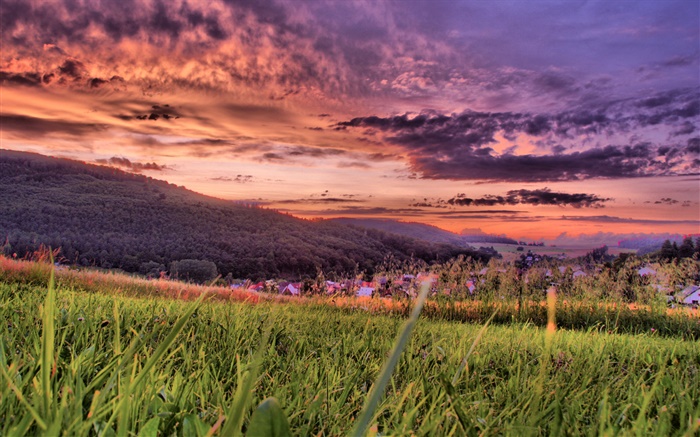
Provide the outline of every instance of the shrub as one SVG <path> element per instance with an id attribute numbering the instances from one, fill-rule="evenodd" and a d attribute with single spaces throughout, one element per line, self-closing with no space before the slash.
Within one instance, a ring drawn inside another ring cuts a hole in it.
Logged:
<path id="1" fill-rule="evenodd" d="M 187 281 L 202 283 L 211 282 L 217 277 L 218 273 L 216 265 L 210 261 L 190 259 L 184 259 L 182 260 L 172 262 L 170 266 L 170 273 L 172 277 Z"/>

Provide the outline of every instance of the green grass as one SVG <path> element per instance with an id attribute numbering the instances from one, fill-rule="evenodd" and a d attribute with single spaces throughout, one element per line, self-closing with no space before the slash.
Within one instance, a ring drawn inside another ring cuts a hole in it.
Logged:
<path id="1" fill-rule="evenodd" d="M 0 435 L 84 435 L 157 436 L 224 435 L 224 431 L 248 431 L 255 407 L 271 396 L 279 402 L 293 435 L 346 435 L 352 430 L 405 321 L 402 317 L 370 314 L 360 309 L 342 309 L 319 305 L 250 304 L 213 302 L 194 303 L 158 298 L 135 298 L 81 292 L 67 286 L 52 287 L 17 282 L 0 284 L 0 374 Z M 545 330 L 526 324 L 490 326 L 480 334 L 482 326 L 419 318 L 398 359 L 370 421 L 371 432 L 388 435 L 694 435 L 700 426 L 700 343 L 648 334 L 625 335 L 592 329 L 588 331 L 559 331 L 547 337 Z M 260 416 L 275 411 L 275 401 L 267 401 Z"/>

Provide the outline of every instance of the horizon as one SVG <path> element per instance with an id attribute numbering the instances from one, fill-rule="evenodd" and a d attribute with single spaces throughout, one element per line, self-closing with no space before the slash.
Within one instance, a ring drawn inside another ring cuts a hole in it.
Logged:
<path id="1" fill-rule="evenodd" d="M 156 181 L 172 185 L 176 189 L 183 189 L 192 193 L 249 207 L 267 209 L 281 214 L 285 214 L 299 219 L 312 221 L 319 220 L 371 220 L 412 225 L 423 225 L 436 228 L 441 231 L 452 233 L 457 236 L 476 236 L 480 235 L 492 237 L 503 237 L 527 243 L 548 243 L 551 247 L 586 248 L 599 248 L 603 246 L 615 246 L 624 241 L 630 241 L 642 239 L 660 240 L 665 239 L 676 241 L 689 237 L 693 239 L 700 237 L 700 233 L 690 234 L 684 234 L 668 232 L 652 233 L 641 233 L 635 232 L 624 234 L 605 232 L 600 231 L 593 234 L 585 234 L 569 235 L 565 233 L 560 234 L 553 238 L 535 238 L 531 236 L 514 237 L 505 233 L 499 234 L 486 233 L 479 228 L 466 228 L 456 232 L 423 222 L 381 217 L 347 217 L 343 216 L 326 218 L 297 216 L 285 211 L 271 208 L 264 204 L 260 204 L 254 201 L 225 199 L 191 190 L 187 187 L 171 183 L 164 179 L 160 179 L 104 163 L 88 162 L 46 155 L 36 154 L 36 156 L 47 157 L 51 159 L 67 160 L 82 164 L 113 169 L 124 173 L 148 177 Z M 17 152 L 4 149 L 0 149 L 0 158 L 3 152 Z M 19 152 L 19 154 L 26 153 L 32 154 L 35 152 Z"/>
<path id="2" fill-rule="evenodd" d="M 456 233 L 466 228 L 517 239 L 552 240 L 563 235 L 700 234 L 700 5 L 696 1 L 594 2 L 411 2 L 411 9 L 399 2 L 316 2 L 140 1 L 76 6 L 73 1 L 3 1 L 3 53 L 0 62 L 0 148 L 32 152 L 111 166 L 163 180 L 212 197 L 251 202 L 302 218 L 382 218 L 427 224 Z"/>

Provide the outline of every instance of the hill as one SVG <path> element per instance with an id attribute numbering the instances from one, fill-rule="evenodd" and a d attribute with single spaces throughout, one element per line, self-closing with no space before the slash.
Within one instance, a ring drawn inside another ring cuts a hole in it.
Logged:
<path id="1" fill-rule="evenodd" d="M 403 222 L 391 219 L 353 218 L 339 218 L 330 220 L 349 225 L 357 226 L 364 228 L 380 230 L 423 240 L 428 242 L 454 245 L 462 247 L 470 247 L 470 243 L 489 243 L 518 244 L 518 241 L 505 237 L 497 236 L 486 234 L 458 234 L 433 226 L 421 223 L 409 222 Z"/>
<path id="2" fill-rule="evenodd" d="M 21 257 L 34 251 L 42 244 L 61 249 L 61 255 L 66 262 L 82 265 L 122 269 L 129 272 L 156 273 L 167 269 L 173 261 L 188 259 L 207 260 L 215 263 L 220 274 L 241 278 L 297 277 L 316 274 L 319 268 L 328 273 L 344 274 L 365 271 L 370 273 L 389 255 L 400 261 L 413 257 L 426 261 L 443 261 L 461 254 L 485 259 L 489 256 L 463 247 L 432 244 L 376 230 L 366 231 L 329 221 L 307 221 L 273 211 L 244 205 L 199 194 L 160 180 L 107 167 L 22 152 L 0 150 L 0 245 L 4 241 L 3 252 Z"/>
<path id="3" fill-rule="evenodd" d="M 380 230 L 386 232 L 397 234 L 434 243 L 449 244 L 464 247 L 469 247 L 463 240 L 461 236 L 434 226 L 422 223 L 408 222 L 403 222 L 391 219 L 371 218 L 337 218 L 328 220 L 330 221 L 363 228 Z"/>

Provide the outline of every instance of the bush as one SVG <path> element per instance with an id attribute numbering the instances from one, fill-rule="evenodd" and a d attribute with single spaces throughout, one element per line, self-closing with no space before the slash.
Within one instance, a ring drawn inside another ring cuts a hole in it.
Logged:
<path id="1" fill-rule="evenodd" d="M 205 283 L 213 281 L 217 277 L 218 273 L 216 265 L 210 261 L 190 259 L 183 259 L 183 260 L 171 262 L 170 271 L 171 277 L 187 281 L 199 283 Z"/>

